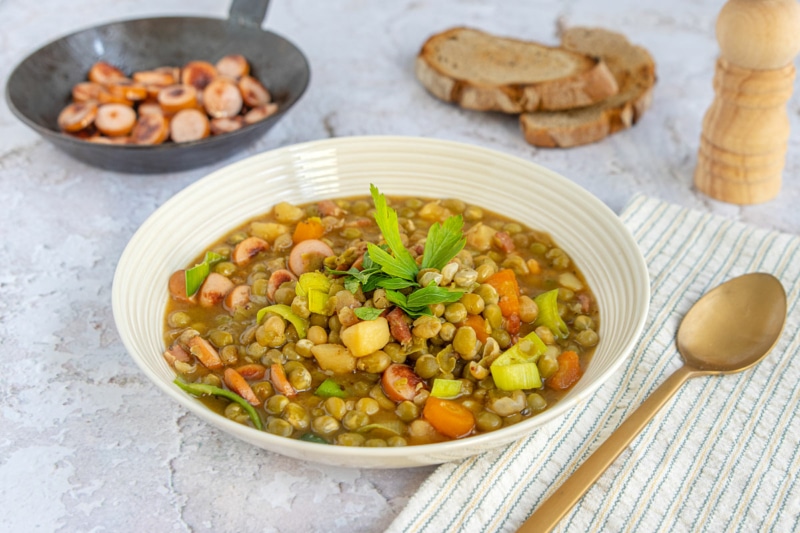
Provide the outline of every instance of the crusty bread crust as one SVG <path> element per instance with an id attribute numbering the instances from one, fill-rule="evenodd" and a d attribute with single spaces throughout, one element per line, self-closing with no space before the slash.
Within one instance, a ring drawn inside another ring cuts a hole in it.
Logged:
<path id="1" fill-rule="evenodd" d="M 654 60 L 646 50 L 632 44 L 621 34 L 594 28 L 571 28 L 562 34 L 562 45 L 566 48 L 578 51 L 593 50 L 606 62 L 616 78 L 620 87 L 619 93 L 602 102 L 580 109 L 556 112 L 542 112 L 524 113 L 520 115 L 520 124 L 526 141 L 532 145 L 544 147 L 571 147 L 596 142 L 616 132 L 633 126 L 651 105 L 654 85 L 656 80 Z"/>
<path id="2" fill-rule="evenodd" d="M 498 111 L 515 114 L 526 111 L 570 109 L 593 104 L 616 94 L 619 89 L 617 80 L 604 61 L 586 52 L 550 47 L 536 43 L 494 36 L 474 29 L 459 27 L 432 36 L 424 43 L 416 61 L 416 76 L 431 94 L 444 101 L 456 103 L 464 108 L 483 111 Z"/>

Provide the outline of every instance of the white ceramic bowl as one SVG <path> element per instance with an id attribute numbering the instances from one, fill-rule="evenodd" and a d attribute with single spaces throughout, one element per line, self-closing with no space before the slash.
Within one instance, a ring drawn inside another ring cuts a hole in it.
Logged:
<path id="1" fill-rule="evenodd" d="M 154 212 L 133 236 L 120 259 L 113 283 L 113 310 L 117 328 L 127 350 L 148 377 L 170 397 L 215 427 L 256 446 L 298 459 L 351 467 L 392 468 L 434 464 L 459 459 L 510 443 L 590 400 L 595 390 L 625 361 L 641 334 L 649 304 L 649 282 L 645 263 L 633 238 L 615 214 L 591 194 L 560 175 L 525 160 L 476 146 L 430 139 L 395 137 L 351 137 L 311 142 L 269 151 L 223 168 L 187 187 Z M 583 377 L 558 404 L 533 418 L 494 432 L 450 442 L 399 448 L 356 448 L 317 444 L 275 436 L 234 422 L 216 414 L 172 384 L 176 376 L 163 358 L 162 326 L 168 295 L 166 287 L 169 274 L 187 265 L 209 245 L 231 229 L 282 201 L 304 203 L 322 199 L 369 194 L 369 183 L 375 183 L 384 194 L 426 197 L 456 197 L 522 221 L 531 227 L 548 232 L 581 269 L 597 299 L 601 320 L 599 345 Z"/>

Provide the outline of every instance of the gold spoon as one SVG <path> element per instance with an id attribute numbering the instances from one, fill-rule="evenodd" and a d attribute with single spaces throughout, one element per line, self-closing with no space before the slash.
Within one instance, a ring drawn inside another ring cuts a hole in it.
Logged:
<path id="1" fill-rule="evenodd" d="M 735 373 L 753 366 L 766 356 L 776 344 L 784 325 L 787 307 L 785 292 L 780 282 L 770 274 L 752 273 L 737 277 L 718 286 L 702 297 L 683 318 L 677 334 L 677 346 L 685 364 L 676 371 L 645 400 L 615 431 L 521 526 L 519 533 L 549 532 L 577 502 L 674 394 L 687 379 L 702 375 Z"/>

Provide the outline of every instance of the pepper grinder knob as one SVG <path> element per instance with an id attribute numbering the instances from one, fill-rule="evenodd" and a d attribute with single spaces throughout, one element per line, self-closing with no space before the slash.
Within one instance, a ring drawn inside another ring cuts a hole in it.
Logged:
<path id="1" fill-rule="evenodd" d="M 721 52 L 717 61 L 713 84 L 716 97 L 704 116 L 694 181 L 697 189 L 714 198 L 736 204 L 754 204 L 772 199 L 779 193 L 789 134 L 789 123 L 786 104 L 792 94 L 795 71 L 793 60 L 800 50 L 800 4 L 795 0 L 728 0 L 717 18 L 716 33 Z"/>

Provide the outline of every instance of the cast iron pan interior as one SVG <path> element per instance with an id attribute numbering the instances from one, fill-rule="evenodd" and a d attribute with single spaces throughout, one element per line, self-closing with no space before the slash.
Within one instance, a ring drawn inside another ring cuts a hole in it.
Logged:
<path id="1" fill-rule="evenodd" d="M 303 53 L 289 41 L 259 27 L 269 2 L 262 0 L 233 0 L 229 20 L 193 17 L 172 17 L 150 18 L 111 23 L 80 31 L 59 39 L 39 49 L 20 63 L 7 81 L 6 96 L 10 108 L 17 117 L 59 148 L 86 163 L 106 169 L 132 173 L 153 173 L 183 170 L 222 160 L 243 149 L 267 132 L 304 93 L 310 78 L 309 65 Z M 72 85 L 85 80 L 92 64 L 102 59 L 129 73 L 165 65 L 180 66 L 192 60 L 216 61 L 225 54 L 241 53 L 250 61 L 252 74 L 268 88 L 280 111 L 267 119 L 232 132 L 184 144 L 167 143 L 155 146 L 116 145 L 94 144 L 58 132 L 57 117 L 63 107 L 69 103 Z"/>

